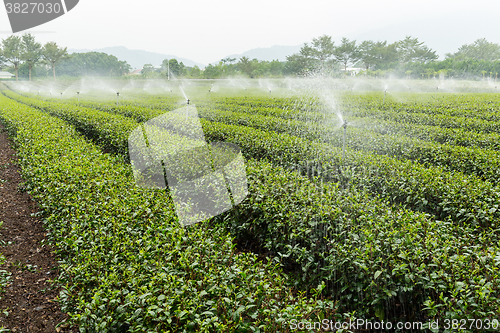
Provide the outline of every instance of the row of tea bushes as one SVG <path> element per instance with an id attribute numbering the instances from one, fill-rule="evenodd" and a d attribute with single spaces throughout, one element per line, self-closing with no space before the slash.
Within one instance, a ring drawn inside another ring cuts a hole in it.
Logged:
<path id="1" fill-rule="evenodd" d="M 59 282 L 65 285 L 61 298 L 63 312 L 68 312 L 82 332 L 189 332 L 230 332 L 243 331 L 266 332 L 288 331 L 285 323 L 306 318 L 321 318 L 340 319 L 334 307 L 330 302 L 309 299 L 292 292 L 288 278 L 274 263 L 258 259 L 255 255 L 237 252 L 230 236 L 221 229 L 209 229 L 205 223 L 186 228 L 179 227 L 172 204 L 162 191 L 141 190 L 135 186 L 130 167 L 86 141 L 70 126 L 63 121 L 0 96 L 0 117 L 15 137 L 24 177 L 28 180 L 26 187 L 39 203 L 44 212 L 48 237 L 61 259 L 62 275 Z"/>
<path id="2" fill-rule="evenodd" d="M 499 110 L 500 102 L 498 95 L 489 93 L 481 94 L 476 93 L 472 94 L 416 94 L 395 94 L 393 98 L 390 94 L 386 103 L 381 103 L 380 97 L 366 95 L 350 96 L 351 102 L 345 105 L 362 107 L 367 109 L 371 112 L 382 109 L 400 113 L 422 113 L 434 115 L 437 114 L 454 117 L 463 117 L 493 121 L 500 121 L 500 114 Z"/>
<path id="3" fill-rule="evenodd" d="M 400 123 L 395 121 L 366 118 L 357 118 L 353 121 L 361 127 L 382 134 L 396 134 L 418 139 L 424 141 L 426 141 L 457 146 L 486 149 L 500 151 L 500 135 L 497 133 L 484 133 L 472 131 L 468 131 L 460 128 L 442 128 L 438 126 L 424 125 L 418 125 L 407 123 Z"/>
<path id="4" fill-rule="evenodd" d="M 11 277 L 11 274 L 7 271 L 3 269 L 0 269 L 0 300 L 3 296 L 6 286 L 7 288 L 10 283 Z M 5 263 L 6 259 L 4 255 L 0 252 L 0 267 L 2 267 Z M 3 221 L 0 220 L 0 229 L 3 228 Z M 0 242 L 0 247 L 4 246 L 3 242 Z M 3 329 L 3 325 L 2 327 L 1 325 L 0 330 Z M 0 182 L 1 184 L 2 180 L 0 177 Z M 3 166 L 1 165 L 0 165 L 1 168 Z"/>
<path id="5" fill-rule="evenodd" d="M 471 118 L 463 116 L 459 117 L 451 116 L 443 114 L 434 114 L 421 112 L 417 113 L 409 113 L 401 112 L 389 108 L 383 109 L 365 109 L 357 108 L 356 110 L 352 109 L 348 114 L 355 117 L 367 117 L 379 119 L 395 121 L 401 123 L 407 123 L 419 125 L 425 125 L 438 126 L 442 128 L 460 128 L 469 131 L 474 131 L 488 133 L 500 133 L 500 121 L 487 121 L 487 120 Z"/>

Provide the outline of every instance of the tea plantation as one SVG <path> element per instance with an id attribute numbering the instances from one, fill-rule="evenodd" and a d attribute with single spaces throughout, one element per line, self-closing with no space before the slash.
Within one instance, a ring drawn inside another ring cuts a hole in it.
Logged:
<path id="1" fill-rule="evenodd" d="M 423 322 L 425 326 L 434 320 L 482 320 L 485 331 L 498 331 L 500 324 L 500 95 L 491 93 L 392 93 L 333 91 L 334 105 L 313 92 L 222 89 L 210 93 L 204 86 L 183 87 L 198 113 L 206 141 L 232 143 L 240 147 L 246 163 L 249 196 L 232 209 L 216 217 L 188 226 L 180 226 L 171 197 L 162 189 L 146 189 L 136 186 L 130 160 L 128 140 L 130 133 L 142 123 L 186 105 L 180 90 L 147 93 L 138 89 L 116 94 L 97 90 L 68 97 L 35 92 L 43 87 L 42 81 L 30 91 L 13 84 L 0 84 L 0 119 L 16 144 L 26 189 L 40 204 L 49 242 L 56 249 L 62 273 L 58 281 L 64 288 L 58 302 L 81 332 L 290 332 L 296 322 L 345 322 L 358 319 L 391 322 Z M 467 322 L 463 332 L 478 331 Z M 73 89 L 63 82 L 59 89 Z M 343 158 L 344 132 L 346 150 Z"/>

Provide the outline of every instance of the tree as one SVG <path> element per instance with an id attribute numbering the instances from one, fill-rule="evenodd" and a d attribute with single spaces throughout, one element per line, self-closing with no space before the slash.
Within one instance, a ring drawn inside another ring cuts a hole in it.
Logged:
<path id="1" fill-rule="evenodd" d="M 459 60 L 474 59 L 479 60 L 492 61 L 500 59 L 500 45 L 495 43 L 490 43 L 484 38 L 478 39 L 471 44 L 465 44 L 460 47 L 456 53 L 452 54 L 445 54 L 449 58 L 454 58 L 455 60 Z"/>
<path id="2" fill-rule="evenodd" d="M 430 79 L 430 76 L 434 74 L 434 70 L 432 68 L 428 68 L 425 70 L 425 74 L 429 77 L 427 78 Z"/>
<path id="3" fill-rule="evenodd" d="M 335 47 L 334 54 L 334 58 L 338 61 L 344 65 L 344 71 L 347 72 L 347 64 L 354 63 L 360 59 L 360 53 L 355 40 L 351 41 L 344 37 L 341 40 L 341 46 Z"/>
<path id="4" fill-rule="evenodd" d="M 377 63 L 376 45 L 375 42 L 374 42 L 370 40 L 366 40 L 368 41 L 363 41 L 359 46 L 359 55 L 360 59 L 363 63 L 367 71 Z"/>
<path id="5" fill-rule="evenodd" d="M 14 68 L 16 77 L 16 81 L 18 81 L 18 72 L 19 66 L 22 62 L 23 48 L 21 37 L 13 35 L 3 40 L 2 41 L 3 49 L 2 53 L 7 63 L 10 63 Z"/>
<path id="6" fill-rule="evenodd" d="M 191 78 L 197 78 L 201 77 L 202 72 L 198 66 L 196 64 L 195 66 L 187 68 L 188 72 L 188 76 Z"/>
<path id="7" fill-rule="evenodd" d="M 268 66 L 268 72 L 273 76 L 278 76 L 282 75 L 284 66 L 284 63 L 281 62 L 277 60 L 274 60 L 270 62 Z"/>
<path id="8" fill-rule="evenodd" d="M 222 74 L 222 70 L 221 66 L 209 64 L 209 65 L 205 67 L 202 74 L 204 78 L 209 79 L 219 78 Z"/>
<path id="9" fill-rule="evenodd" d="M 140 72 L 144 75 L 148 75 L 147 74 L 155 72 L 154 71 L 154 66 L 151 64 L 145 64 L 143 67 L 142 71 Z"/>
<path id="10" fill-rule="evenodd" d="M 41 44 L 35 41 L 35 37 L 30 34 L 25 34 L 22 36 L 22 40 L 23 52 L 21 57 L 23 61 L 24 60 L 28 67 L 29 71 L 29 81 L 31 81 L 32 75 L 32 69 L 41 58 L 42 56 L 42 48 Z"/>
<path id="11" fill-rule="evenodd" d="M 298 53 L 286 57 L 287 60 L 285 64 L 283 69 L 283 73 L 286 75 L 305 75 L 307 72 L 309 68 L 309 59 Z"/>
<path id="12" fill-rule="evenodd" d="M 58 73 L 73 76 L 88 75 L 95 76 L 121 76 L 129 72 L 131 68 L 129 64 L 125 61 L 119 61 L 115 56 L 100 52 L 88 52 L 86 53 L 73 53 L 70 58 L 63 61 L 59 64 Z"/>
<path id="13" fill-rule="evenodd" d="M 408 64 L 414 62 L 419 62 L 426 63 L 430 61 L 434 60 L 438 58 L 437 53 L 424 45 L 424 42 L 420 42 L 417 38 L 412 38 L 411 36 L 407 36 L 402 40 L 396 43 L 400 64 Z"/>
<path id="14" fill-rule="evenodd" d="M 287 61 L 283 68 L 285 74 L 305 75 L 317 71 L 319 67 L 324 73 L 325 67 L 325 63 L 332 59 L 334 48 L 334 43 L 330 36 L 324 35 L 318 38 L 313 38 L 311 45 L 304 43 L 304 46 L 300 49 L 299 53 L 287 56 Z"/>
<path id="15" fill-rule="evenodd" d="M 444 79 L 448 75 L 449 71 L 448 69 L 441 69 L 437 71 L 438 76 L 439 74 L 440 79 Z"/>
<path id="16" fill-rule="evenodd" d="M 179 63 L 177 59 L 164 59 L 162 63 L 162 67 L 163 71 L 167 71 L 167 74 L 169 77 L 173 75 L 178 77 L 184 75 L 185 69 L 185 65 L 181 62 Z"/>
<path id="17" fill-rule="evenodd" d="M 305 45 L 304 47 L 306 48 L 305 52 L 310 54 L 314 58 L 320 61 L 322 71 L 324 71 L 324 64 L 327 60 L 331 59 L 334 54 L 335 47 L 333 42 L 330 36 L 324 35 L 318 38 L 313 38 L 312 47 Z"/>
<path id="18" fill-rule="evenodd" d="M 232 64 L 235 60 L 236 62 L 236 58 L 233 58 L 227 57 L 221 60 L 221 61 L 224 65 L 228 64 Z"/>
<path id="19" fill-rule="evenodd" d="M 379 41 L 375 42 L 368 40 L 361 43 L 358 48 L 359 52 L 359 60 L 361 60 L 367 70 L 371 68 L 374 69 L 387 69 L 393 67 L 397 61 L 398 57 L 395 43 L 391 44 L 387 44 L 387 41 Z"/>
<path id="20" fill-rule="evenodd" d="M 67 48 L 61 48 L 54 42 L 47 42 L 43 47 L 42 52 L 42 56 L 46 63 L 52 66 L 53 75 L 55 81 L 56 79 L 55 66 L 65 59 L 71 58 L 67 52 Z"/>
<path id="21" fill-rule="evenodd" d="M 177 59 L 170 59 L 170 70 L 175 76 L 179 77 L 184 75 L 185 65 L 182 63 L 184 62 L 178 62 Z"/>
<path id="22" fill-rule="evenodd" d="M 398 58 L 397 43 L 387 44 L 387 40 L 383 42 L 377 42 L 375 48 L 375 54 L 377 58 L 376 63 L 376 67 L 383 69 L 388 69 L 397 66 L 398 62 Z"/>
<path id="23" fill-rule="evenodd" d="M 2 49 L 0 46 L 0 72 L 5 65 L 6 61 L 3 55 Z"/>
<path id="24" fill-rule="evenodd" d="M 237 65 L 241 71 L 250 77 L 252 77 L 252 74 L 255 68 L 254 69 L 255 62 L 254 62 L 247 57 L 246 56 L 242 56 L 244 57 L 241 57 Z"/>

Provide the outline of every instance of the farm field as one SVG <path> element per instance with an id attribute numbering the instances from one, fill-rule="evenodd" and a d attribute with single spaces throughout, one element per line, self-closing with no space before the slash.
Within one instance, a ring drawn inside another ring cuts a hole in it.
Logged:
<path id="1" fill-rule="evenodd" d="M 348 80 L 307 80 L 147 81 L 103 80 L 64 82 L 0 83 L 0 122 L 5 125 L 16 145 L 26 189 L 40 205 L 49 243 L 53 245 L 60 260 L 61 307 L 82 332 L 283 332 L 295 331 L 299 322 L 306 331 L 318 331 L 315 323 L 331 325 L 364 319 L 373 322 L 393 322 L 395 332 L 397 322 L 421 323 L 430 332 L 430 323 L 439 320 L 443 331 L 454 320 L 467 320 L 463 332 L 477 332 L 479 319 L 485 331 L 498 331 L 500 324 L 500 98 L 494 82 L 452 82 Z M 191 108 L 197 112 L 206 142 L 223 142 L 238 145 L 245 160 L 248 196 L 232 209 L 199 223 L 182 227 L 171 196 L 164 190 L 137 187 L 131 163 L 129 139 L 132 132 L 145 122 L 187 107 Z"/>

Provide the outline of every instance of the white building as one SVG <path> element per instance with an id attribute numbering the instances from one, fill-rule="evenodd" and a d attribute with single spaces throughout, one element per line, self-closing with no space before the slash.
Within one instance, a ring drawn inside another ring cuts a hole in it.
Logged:
<path id="1" fill-rule="evenodd" d="M 354 76 L 360 73 L 360 72 L 365 70 L 364 68 L 348 67 L 344 70 L 344 68 L 341 68 L 341 72 L 346 72 L 348 75 L 353 76 Z"/>
<path id="2" fill-rule="evenodd" d="M 8 72 L 6 72 L 0 71 L 0 79 L 9 79 L 15 76 L 15 75 Z"/>

